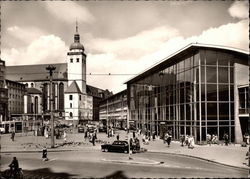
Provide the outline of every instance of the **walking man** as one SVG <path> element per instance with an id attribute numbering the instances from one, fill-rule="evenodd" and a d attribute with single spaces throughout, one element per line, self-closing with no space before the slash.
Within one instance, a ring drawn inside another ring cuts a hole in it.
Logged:
<path id="1" fill-rule="evenodd" d="M 180 136 L 181 144 L 182 148 L 184 145 L 185 140 L 185 136 L 183 135 Z"/>
<path id="2" fill-rule="evenodd" d="M 225 145 L 228 146 L 229 140 L 228 134 L 226 133 L 225 133 L 223 138 L 224 138 Z"/>
<path id="3" fill-rule="evenodd" d="M 95 142 L 96 138 L 95 132 L 94 134 L 93 132 L 92 139 L 93 146 L 95 146 Z"/>
<path id="4" fill-rule="evenodd" d="M 172 136 L 169 134 L 168 133 L 167 142 L 169 148 L 170 146 Z"/>
<path id="5" fill-rule="evenodd" d="M 15 133 L 16 132 L 12 131 L 11 136 L 12 141 L 14 141 Z"/>
<path id="6" fill-rule="evenodd" d="M 47 149 L 45 145 L 42 151 L 42 157 L 43 161 L 47 161 L 48 160 L 47 155 Z"/>

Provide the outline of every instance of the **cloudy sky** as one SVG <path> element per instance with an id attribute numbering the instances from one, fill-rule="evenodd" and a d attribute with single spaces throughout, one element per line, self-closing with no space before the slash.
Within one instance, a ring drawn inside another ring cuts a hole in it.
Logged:
<path id="1" fill-rule="evenodd" d="M 32 64 L 66 63 L 66 55 L 70 45 L 73 41 L 73 36 L 75 32 L 75 21 L 78 20 L 81 43 L 84 45 L 87 56 L 87 73 L 98 74 L 124 74 L 122 75 L 87 75 L 87 83 L 94 86 L 105 89 L 109 89 L 116 93 L 126 88 L 124 82 L 139 73 L 150 67 L 164 58 L 192 42 L 198 42 L 202 43 L 228 46 L 242 49 L 248 51 L 249 37 L 248 33 L 249 27 L 248 11 L 249 7 L 248 1 L 130 1 L 27 1 L 3 1 L 1 9 L 1 59 L 6 61 L 7 66 L 13 65 Z"/>

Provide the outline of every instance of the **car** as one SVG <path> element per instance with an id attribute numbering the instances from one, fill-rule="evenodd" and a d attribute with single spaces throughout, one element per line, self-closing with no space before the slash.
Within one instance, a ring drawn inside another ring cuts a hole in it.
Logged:
<path id="1" fill-rule="evenodd" d="M 92 127 L 87 127 L 87 131 L 90 133 L 93 133 L 94 132 L 96 128 L 91 126 Z"/>
<path id="2" fill-rule="evenodd" d="M 101 150 L 104 152 L 119 152 L 128 153 L 129 149 L 129 146 L 127 141 L 115 141 L 111 144 L 105 144 L 101 145 Z"/>
<path id="3" fill-rule="evenodd" d="M 0 132 L 1 134 L 5 133 L 5 128 L 1 127 L 0 128 Z"/>
<path id="4" fill-rule="evenodd" d="M 78 133 L 84 133 L 84 127 L 83 126 L 79 126 L 78 129 Z"/>
<path id="5" fill-rule="evenodd" d="M 99 130 L 99 132 L 107 132 L 107 127 L 100 127 Z"/>

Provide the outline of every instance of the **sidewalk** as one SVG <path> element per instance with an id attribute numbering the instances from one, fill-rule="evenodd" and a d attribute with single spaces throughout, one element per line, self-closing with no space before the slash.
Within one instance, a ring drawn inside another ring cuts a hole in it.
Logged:
<path id="1" fill-rule="evenodd" d="M 201 146 L 196 144 L 194 149 L 188 149 L 187 146 L 181 147 L 180 142 L 176 141 L 171 142 L 171 146 L 169 148 L 161 139 L 157 139 L 157 140 L 149 142 L 149 145 L 144 145 L 140 142 L 142 147 L 146 149 L 149 152 L 156 152 L 167 153 L 175 155 L 183 155 L 207 160 L 212 162 L 216 162 L 227 165 L 232 166 L 244 168 L 248 168 L 244 163 L 249 162 L 245 159 L 248 147 L 242 147 L 236 144 L 237 145 L 232 144 L 228 146 L 214 145 L 205 145 Z M 112 143 L 117 137 L 110 137 L 109 139 L 105 133 L 97 133 L 97 142 L 94 147 L 89 141 L 84 141 L 84 133 L 77 133 L 75 134 L 67 134 L 67 145 L 63 145 L 63 139 L 55 139 L 56 148 L 50 149 L 51 139 L 47 139 L 42 136 L 33 136 L 30 134 L 27 136 L 20 134 L 16 134 L 15 140 L 14 142 L 10 140 L 10 135 L 8 134 L 1 135 L 1 152 L 41 152 L 43 147 L 46 145 L 49 151 L 57 151 L 78 150 L 89 149 L 100 150 L 100 146 L 104 141 Z M 118 131 L 120 136 L 120 140 L 124 140 L 128 137 L 125 131 Z M 141 141 L 142 136 L 139 136 L 140 141 Z M 135 160 L 132 162 L 137 162 Z"/>

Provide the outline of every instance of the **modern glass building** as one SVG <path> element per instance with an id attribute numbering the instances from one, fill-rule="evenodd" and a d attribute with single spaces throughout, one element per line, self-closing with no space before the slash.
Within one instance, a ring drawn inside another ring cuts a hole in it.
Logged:
<path id="1" fill-rule="evenodd" d="M 153 67 L 147 70 L 126 82 L 127 86 L 128 97 L 129 119 L 135 122 L 138 128 L 142 129 L 143 132 L 150 131 L 156 131 L 157 135 L 163 136 L 166 131 L 171 131 L 174 139 L 179 139 L 180 135 L 194 135 L 196 142 L 201 143 L 206 140 L 206 134 L 213 134 L 218 135 L 219 140 L 223 139 L 223 134 L 228 133 L 231 142 L 242 142 L 242 137 L 245 133 L 249 133 L 249 106 L 248 102 L 249 80 L 249 65 L 248 52 L 242 50 L 226 47 L 201 44 L 191 44 L 165 59 Z"/>

